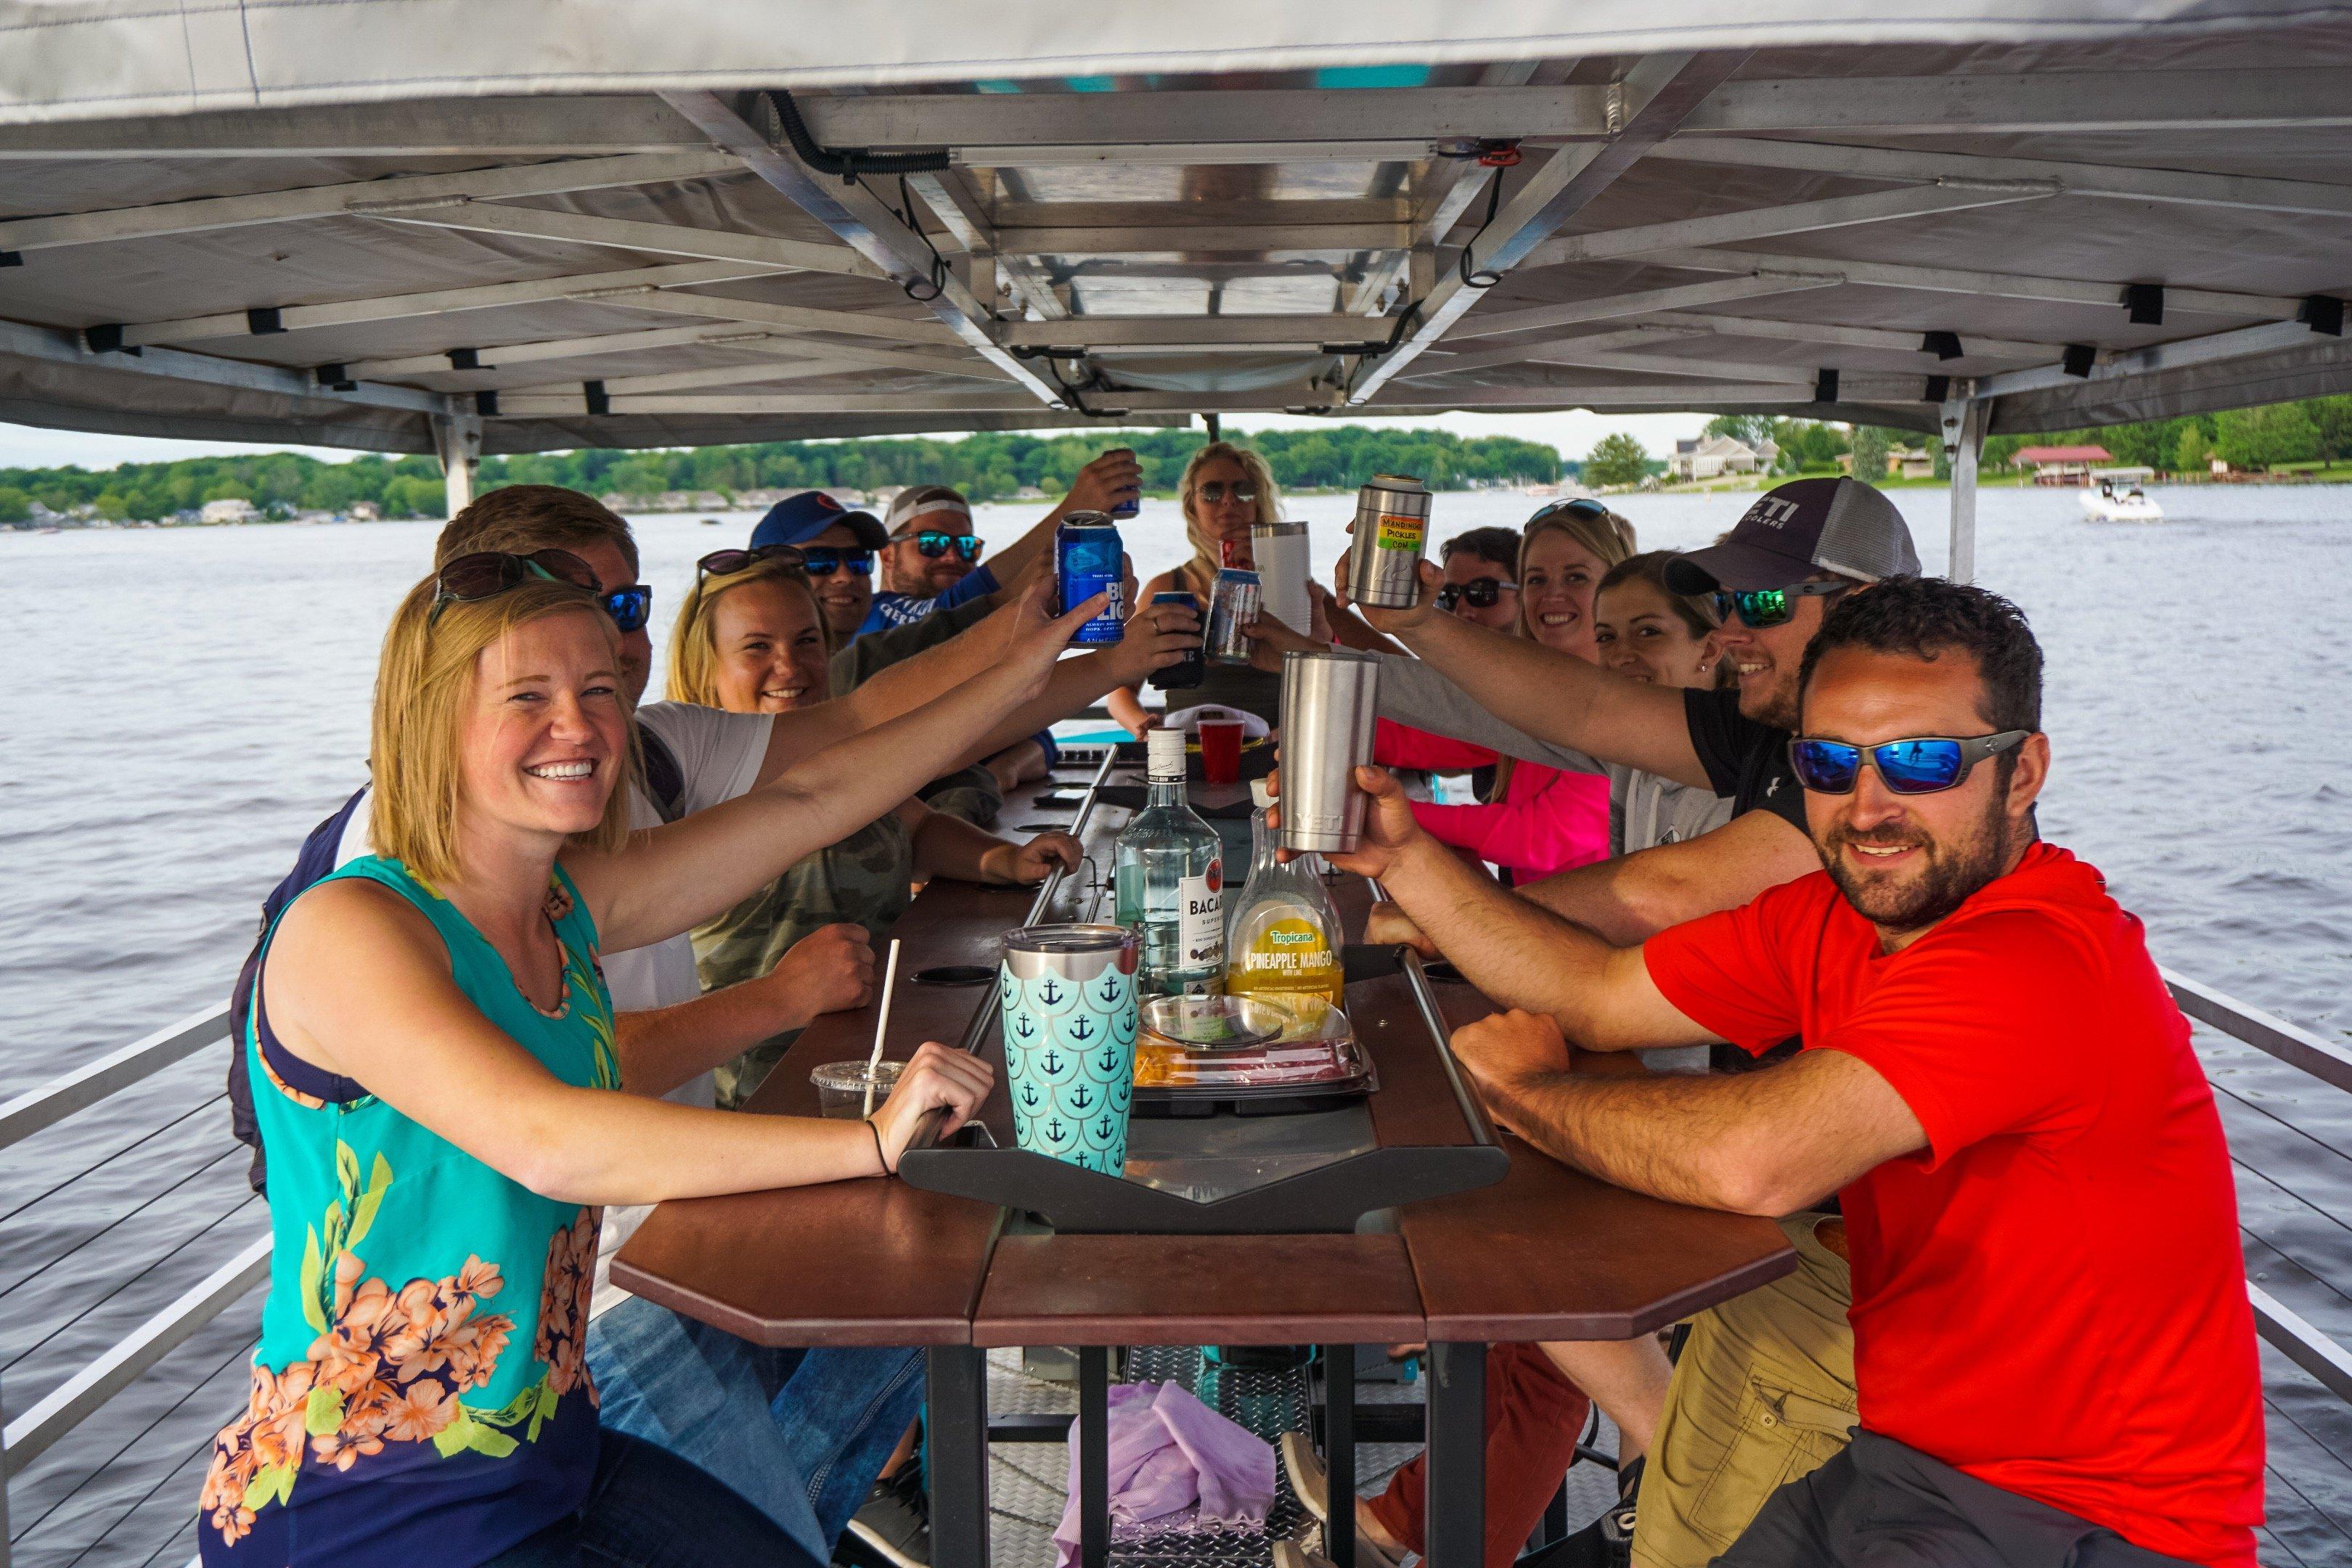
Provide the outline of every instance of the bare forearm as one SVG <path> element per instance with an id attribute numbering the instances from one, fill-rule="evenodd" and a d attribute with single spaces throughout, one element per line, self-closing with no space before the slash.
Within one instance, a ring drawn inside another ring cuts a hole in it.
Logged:
<path id="1" fill-rule="evenodd" d="M 1013 880 L 1008 868 L 1017 847 L 963 819 L 938 811 L 926 811 L 913 838 L 914 861 L 919 874 L 987 884 L 1008 885 Z"/>
<path id="2" fill-rule="evenodd" d="M 1753 1200 L 1735 1171 L 1743 1121 L 1717 1089 L 1736 1079 L 1644 1079 L 1552 1072 L 1528 1075 L 1484 1086 L 1490 1111 L 1519 1136 L 1556 1159 L 1626 1189 L 1704 1207 L 1748 1212 Z"/>
<path id="3" fill-rule="evenodd" d="M 1130 686 L 1123 686 L 1115 689 L 1107 695 L 1106 706 L 1112 719 L 1131 733 L 1139 733 L 1150 716 L 1150 710 L 1143 705 L 1136 689 Z"/>
<path id="4" fill-rule="evenodd" d="M 1517 888 L 1518 897 L 1570 922 L 1587 929 L 1612 945 L 1629 945 L 1642 942 L 1675 921 L 1654 921 L 1650 913 L 1629 900 L 1628 879 L 1622 874 L 1626 859 L 1621 858 L 1570 869 Z"/>
<path id="5" fill-rule="evenodd" d="M 1398 861 L 1382 881 L 1391 897 L 1472 983 L 1498 1005 L 1551 1015 L 1571 1039 L 1586 1039 L 1591 1021 L 1584 1017 L 1579 998 L 1595 989 L 1612 949 L 1597 937 L 1514 895 L 1431 838 Z"/>
<path id="6" fill-rule="evenodd" d="M 738 984 L 668 1007 L 619 1013 L 615 1018 L 615 1037 L 624 1087 L 631 1092 L 658 1097 L 744 1052 L 765 1038 L 806 1025 L 810 1016 L 803 1008 L 780 1004 L 762 988 Z"/>
<path id="7" fill-rule="evenodd" d="M 568 1089 L 547 1096 L 530 1109 L 531 1145 L 542 1151 L 528 1172 L 506 1172 L 555 1201 L 587 1205 L 645 1204 L 678 1198 L 796 1186 L 883 1173 L 874 1132 L 865 1121 L 757 1116 L 677 1106 L 656 1099 L 585 1089 Z"/>

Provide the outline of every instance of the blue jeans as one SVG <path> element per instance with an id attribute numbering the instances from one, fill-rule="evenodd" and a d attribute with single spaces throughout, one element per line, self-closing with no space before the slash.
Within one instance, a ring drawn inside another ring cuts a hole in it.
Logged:
<path id="1" fill-rule="evenodd" d="M 817 1568 L 824 1559 L 814 1559 L 755 1508 L 693 1465 L 653 1445 L 609 1429 L 603 1431 L 597 1466 L 587 1497 L 577 1513 L 558 1521 L 489 1561 L 482 1568 L 701 1568 L 710 1564 L 771 1565 L 774 1568 Z"/>
<path id="2" fill-rule="evenodd" d="M 592 1321 L 584 1350 L 599 1393 L 604 1427 L 646 1440 L 687 1459 L 740 1493 L 822 1564 L 853 1514 L 866 1502 L 883 1467 L 921 1407 L 924 1386 L 920 1352 L 905 1348 L 822 1347 L 807 1350 L 761 1347 L 634 1296 Z"/>

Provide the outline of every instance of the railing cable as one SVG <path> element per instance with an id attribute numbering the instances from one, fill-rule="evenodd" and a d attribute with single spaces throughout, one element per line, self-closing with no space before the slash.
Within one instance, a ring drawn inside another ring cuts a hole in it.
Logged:
<path id="1" fill-rule="evenodd" d="M 227 1098 L 225 1091 L 181 1113 L 169 1121 L 151 1131 L 75 1174 L 68 1177 L 40 1194 L 0 1215 L 0 1225 L 13 1218 L 67 1187 L 103 1168 L 144 1143 L 198 1114 L 217 1105 Z"/>

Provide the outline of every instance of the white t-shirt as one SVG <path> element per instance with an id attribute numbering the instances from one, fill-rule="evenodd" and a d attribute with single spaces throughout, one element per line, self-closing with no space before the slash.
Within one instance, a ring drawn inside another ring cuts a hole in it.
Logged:
<path id="1" fill-rule="evenodd" d="M 738 714 L 681 703 L 661 702 L 638 708 L 637 721 L 658 736 L 677 760 L 683 783 L 682 816 L 702 810 L 747 793 L 756 782 L 770 743 L 773 716 Z M 690 937 L 684 932 L 660 942 L 600 957 L 615 1011 L 645 1011 L 692 1000 L 701 994 Z M 592 1317 L 626 1296 L 608 1281 L 611 1257 L 650 1212 L 650 1205 L 608 1207 L 601 1228 Z M 338 867 L 373 852 L 368 832 L 369 812 L 363 805 L 352 813 L 337 852 Z M 669 1092 L 665 1099 L 707 1109 L 715 1107 L 714 1076 L 707 1072 Z M 663 826 L 662 814 L 641 786 L 631 783 L 631 827 L 640 829 Z"/>

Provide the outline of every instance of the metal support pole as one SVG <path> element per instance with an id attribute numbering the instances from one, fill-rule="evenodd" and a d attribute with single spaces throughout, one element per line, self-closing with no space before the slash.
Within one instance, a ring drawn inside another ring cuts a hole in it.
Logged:
<path id="1" fill-rule="evenodd" d="M 1990 403 L 1978 402 L 1964 392 L 1941 405 L 1942 437 L 1950 479 L 1949 546 L 1947 576 L 1953 582 L 1969 583 L 1974 578 L 1977 485 L 1979 462 L 1990 410 Z"/>
<path id="2" fill-rule="evenodd" d="M 1223 440 L 1220 416 L 1213 412 L 1202 414 L 1203 424 L 1210 442 L 1214 443 Z"/>
<path id="3" fill-rule="evenodd" d="M 1328 1516 L 1324 1531 L 1326 1555 L 1333 1564 L 1353 1564 L 1356 1561 L 1356 1525 L 1354 1507 L 1357 1489 L 1354 1420 L 1356 1394 L 1356 1346 L 1346 1344 L 1323 1346 L 1326 1407 L 1325 1411 Z"/>
<path id="4" fill-rule="evenodd" d="M 1424 1540 L 1428 1568 L 1479 1568 L 1484 1560 L 1486 1408 L 1486 1345 L 1480 1342 L 1442 1342 L 1431 1343 Z"/>
<path id="5" fill-rule="evenodd" d="M 475 500 L 476 481 L 482 448 L 482 426 L 479 416 L 454 414 L 431 419 L 436 453 L 445 475 L 447 515 L 453 518 Z"/>
<path id="6" fill-rule="evenodd" d="M 11 1556 L 9 1542 L 11 1534 L 8 1517 L 6 1479 L 5 1463 L 0 1463 L 0 1568 L 8 1568 Z M 4 1390 L 0 1390 L 0 1428 L 5 1428 L 6 1408 Z"/>
<path id="7" fill-rule="evenodd" d="M 926 1423 L 929 1449 L 929 1488 L 934 1560 L 940 1563 L 985 1564 L 989 1560 L 989 1506 L 985 1351 L 966 1345 L 931 1346 L 927 1352 Z"/>
<path id="8" fill-rule="evenodd" d="M 1081 1542 L 1081 1568 L 1106 1568 L 1108 1553 L 1108 1348 L 1089 1346 L 1078 1348 L 1078 1422 Z"/>

